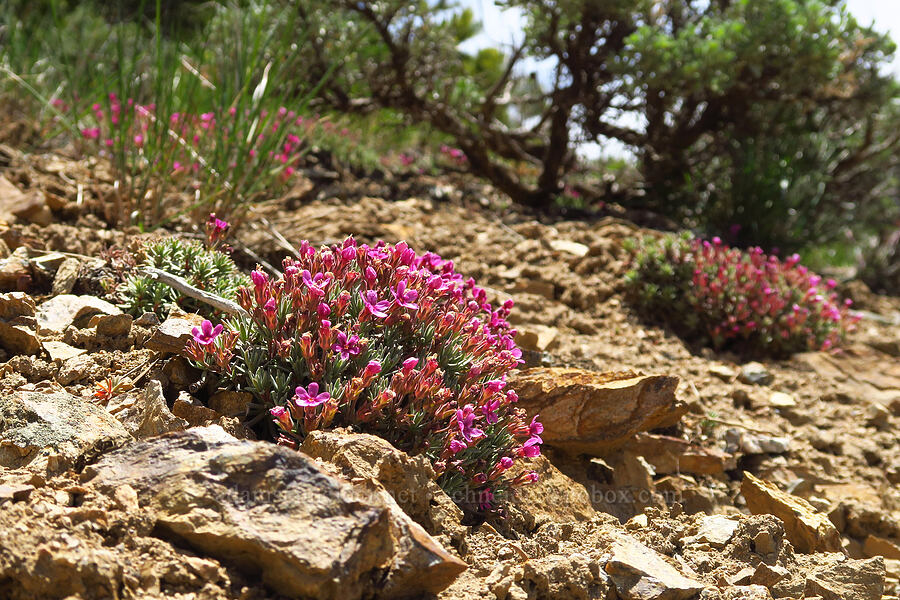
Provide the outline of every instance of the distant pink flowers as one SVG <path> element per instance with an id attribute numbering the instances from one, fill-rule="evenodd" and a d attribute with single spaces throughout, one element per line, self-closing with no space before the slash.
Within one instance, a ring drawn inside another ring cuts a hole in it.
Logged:
<path id="1" fill-rule="evenodd" d="M 745 251 L 727 246 L 717 236 L 710 241 L 696 239 L 671 241 L 667 248 L 662 242 L 650 243 L 636 257 L 636 269 L 629 276 L 630 285 L 635 292 L 633 299 L 654 314 L 677 314 L 676 330 L 707 339 L 715 347 L 732 346 L 755 353 L 778 356 L 806 350 L 825 350 L 837 347 L 846 334 L 853 330 L 859 317 L 849 311 L 850 302 L 840 300 L 833 290 L 838 283 L 830 279 L 826 281 L 799 264 L 800 257 L 795 254 L 781 261 L 775 255 L 767 255 L 758 247 Z"/>
<path id="2" fill-rule="evenodd" d="M 223 325 L 219 324 L 214 327 L 210 321 L 204 320 L 201 324 L 200 328 L 196 327 L 192 328 L 192 336 L 194 341 L 201 345 L 205 346 L 213 343 L 218 336 L 223 332 Z"/>

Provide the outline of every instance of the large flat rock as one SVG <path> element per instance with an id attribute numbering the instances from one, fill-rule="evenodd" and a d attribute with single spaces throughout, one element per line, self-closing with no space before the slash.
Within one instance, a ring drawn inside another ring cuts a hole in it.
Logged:
<path id="1" fill-rule="evenodd" d="M 198 551 L 232 563 L 247 571 L 260 573 L 264 583 L 277 592 L 295 598 L 352 599 L 370 596 L 374 590 L 382 590 L 381 597 L 395 597 L 426 586 L 429 570 L 440 568 L 442 550 L 422 529 L 400 526 L 382 497 L 369 494 L 324 471 L 308 455 L 270 443 L 237 440 L 216 426 L 180 431 L 138 443 L 109 454 L 86 470 L 85 478 L 107 493 L 126 483 L 137 492 L 140 503 L 154 514 L 159 528 Z M 421 563 L 396 561 L 406 548 L 424 544 L 436 550 L 433 555 L 416 554 Z M 404 590 L 384 588 L 394 574 L 410 585 Z M 407 533 L 422 539 L 396 539 L 397 533 Z"/>
<path id="2" fill-rule="evenodd" d="M 632 373 L 610 373 L 602 374 L 574 368 L 534 368 L 524 370 L 510 381 L 510 385 L 519 395 L 519 404 L 530 415 L 539 414 L 544 427 L 542 438 L 546 444 L 568 451 L 602 456 L 626 444 L 636 433 L 674 424 L 686 411 L 686 407 L 675 399 L 675 390 L 679 381 L 676 376 L 643 376 Z"/>

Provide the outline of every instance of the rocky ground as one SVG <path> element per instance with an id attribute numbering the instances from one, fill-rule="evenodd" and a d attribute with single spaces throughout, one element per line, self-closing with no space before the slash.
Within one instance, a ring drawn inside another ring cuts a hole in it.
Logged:
<path id="1" fill-rule="evenodd" d="M 0 147 L 0 598 L 401 598 L 408 597 L 526 599 L 602 598 L 607 600 L 806 598 L 877 600 L 897 596 L 900 576 L 900 299 L 874 296 L 856 281 L 842 285 L 866 316 L 842 354 L 807 353 L 782 362 L 744 363 L 739 357 L 688 347 L 675 336 L 638 320 L 622 301 L 623 239 L 653 233 L 619 215 L 593 220 L 538 219 L 501 206 L 492 191 L 467 181 L 307 182 L 283 198 L 260 205 L 237 230 L 234 253 L 243 266 L 278 263 L 302 239 L 329 244 L 352 234 L 362 241 L 406 239 L 415 249 L 437 251 L 499 299 L 516 299 L 512 316 L 529 363 L 513 380 L 527 411 L 542 413 L 546 453 L 536 461 L 542 479 L 512 500 L 506 518 L 477 523 L 467 519 L 431 480 L 430 466 L 370 436 L 341 431 L 310 435 L 299 453 L 256 440 L 241 420 L 247 400 L 238 394 L 219 394 L 202 403 L 194 396 L 197 376 L 177 352 L 195 317 L 133 319 L 103 299 L 98 274 L 111 246 L 125 246 L 139 234 L 108 228 L 107 200 L 113 183 L 100 165 L 56 155 L 31 156 Z M 116 376 L 130 389 L 105 401 L 93 397 L 98 385 Z"/>

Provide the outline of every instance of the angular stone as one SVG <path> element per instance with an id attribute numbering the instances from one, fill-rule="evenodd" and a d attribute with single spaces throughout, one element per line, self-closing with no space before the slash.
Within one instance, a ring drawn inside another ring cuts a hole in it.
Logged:
<path id="1" fill-rule="evenodd" d="M 534 531 L 544 524 L 552 522 L 559 523 L 590 520 L 596 515 L 596 511 L 592 505 L 589 490 L 563 473 L 546 457 L 542 455 L 526 462 L 516 464 L 507 475 L 513 477 L 531 471 L 538 473 L 538 481 L 516 488 L 510 496 L 507 503 L 511 521 L 515 520 L 518 514 L 522 516 L 524 530 Z"/>
<path id="2" fill-rule="evenodd" d="M 567 253 L 579 257 L 583 257 L 587 255 L 589 250 L 589 246 L 568 240 L 558 240 L 551 240 L 549 243 L 552 248 L 557 251 Z"/>
<path id="3" fill-rule="evenodd" d="M 731 588 L 724 589 L 721 596 L 722 600 L 772 600 L 772 596 L 769 590 L 765 587 L 761 585 L 739 585 Z"/>
<path id="4" fill-rule="evenodd" d="M 118 421 L 102 408 L 66 393 L 17 392 L 0 396 L 0 465 L 10 468 L 16 468 L 36 465 L 53 473 L 60 472 L 113 447 L 126 443 L 131 437 Z M 43 455 L 47 460 L 46 465 L 37 460 Z"/>
<path id="5" fill-rule="evenodd" d="M 724 437 L 726 442 L 726 451 L 734 453 L 739 452 L 752 455 L 765 454 L 784 454 L 790 450 L 791 438 L 784 436 L 770 436 L 735 428 L 731 428 L 725 431 Z"/>
<path id="6" fill-rule="evenodd" d="M 756 568 L 753 573 L 750 580 L 750 584 L 762 585 L 769 588 L 786 578 L 790 576 L 790 572 L 784 567 L 777 565 L 769 565 L 762 561 Z"/>
<path id="7" fill-rule="evenodd" d="M 782 409 L 789 408 L 793 408 L 797 406 L 797 402 L 792 395 L 783 392 L 775 391 L 769 396 L 769 404 L 773 407 Z"/>
<path id="8" fill-rule="evenodd" d="M 110 337 L 120 337 L 127 336 L 131 330 L 133 319 L 131 315 L 125 314 L 119 314 L 115 315 L 98 315 L 93 317 L 89 322 L 89 326 L 96 327 L 97 334 Z"/>
<path id="9" fill-rule="evenodd" d="M 553 347 L 557 340 L 559 333 L 556 328 L 542 325 L 528 325 L 519 327 L 516 342 L 520 348 L 537 352 L 544 352 Z"/>
<path id="10" fill-rule="evenodd" d="M 766 367 L 760 363 L 756 362 L 751 362 L 742 366 L 739 373 L 738 378 L 742 383 L 753 385 L 769 385 L 775 378 Z"/>
<path id="11" fill-rule="evenodd" d="M 93 377 L 100 368 L 93 356 L 89 354 L 81 354 L 68 359 L 62 364 L 56 377 L 58 383 L 64 386 Z"/>
<path id="12" fill-rule="evenodd" d="M 146 348 L 166 354 L 178 354 L 182 353 L 187 343 L 192 337 L 192 328 L 200 327 L 204 319 L 200 315 L 192 314 L 184 314 L 177 316 L 170 316 L 157 328 L 145 343 Z"/>
<path id="13" fill-rule="evenodd" d="M 873 535 L 869 534 L 865 540 L 863 547 L 863 551 L 867 557 L 881 556 L 888 559 L 900 560 L 900 546 L 894 541 Z"/>
<path id="14" fill-rule="evenodd" d="M 609 550 L 611 557 L 604 568 L 615 584 L 619 596 L 625 600 L 685 600 L 696 597 L 705 587 L 701 582 L 686 577 L 656 552 L 627 535 L 618 534 Z"/>
<path id="15" fill-rule="evenodd" d="M 723 365 L 711 365 L 708 369 L 709 373 L 724 381 L 729 382 L 733 380 L 738 374 L 730 367 Z"/>
<path id="16" fill-rule="evenodd" d="M 74 326 L 78 328 L 89 327 L 90 319 L 96 315 L 117 315 L 122 314 L 121 310 L 112 304 L 94 296 L 63 294 L 54 297 L 40 305 L 37 312 L 38 334 L 62 334 L 68 326 Z"/>
<path id="17" fill-rule="evenodd" d="M 143 390 L 139 392 L 137 400 L 121 411 L 116 413 L 116 417 L 133 436 L 138 439 L 143 439 L 167 433 L 186 429 L 190 424 L 184 419 L 173 415 L 169 409 L 163 394 L 161 385 L 158 380 L 151 380 Z"/>
<path id="18" fill-rule="evenodd" d="M 259 573 L 263 582 L 277 592 L 292 597 L 353 600 L 375 594 L 386 579 L 390 581 L 398 548 L 413 541 L 393 539 L 391 511 L 342 481 L 324 472 L 309 456 L 271 443 L 236 440 L 216 426 L 174 433 L 137 443 L 112 453 L 86 469 L 85 478 L 108 493 L 127 483 L 156 518 L 157 528 L 208 555 L 225 560 L 249 572 Z M 411 587 L 378 596 L 388 598 L 417 595 L 430 585 L 419 565 L 406 565 L 402 580 Z"/>
<path id="19" fill-rule="evenodd" d="M 406 514 L 432 534 L 443 533 L 451 534 L 460 527 L 463 514 L 459 508 L 435 482 L 436 476 L 430 462 L 423 457 L 412 457 L 394 447 L 384 439 L 368 434 L 351 433 L 343 430 L 327 431 L 311 431 L 300 447 L 300 451 L 329 463 L 340 469 L 343 476 L 352 479 L 373 479 L 378 481 L 394 498 Z"/>
<path id="20" fill-rule="evenodd" d="M 54 295 L 70 294 L 74 287 L 81 267 L 81 262 L 77 259 L 73 257 L 67 257 L 62 263 L 57 270 L 53 280 L 52 293 Z"/>
<path id="21" fill-rule="evenodd" d="M 717 549 L 722 549 L 731 541 L 739 525 L 739 522 L 723 515 L 712 515 L 701 518 L 700 527 L 697 534 L 685 539 L 685 543 L 699 543 L 706 544 Z"/>
<path id="22" fill-rule="evenodd" d="M 0 346 L 13 354 L 35 354 L 40 348 L 40 341 L 35 331 L 35 307 L 34 300 L 29 296 L 21 292 L 13 292 L 5 294 L 0 294 Z"/>
<path id="23" fill-rule="evenodd" d="M 205 406 L 199 404 L 195 404 L 183 398 L 179 397 L 174 401 L 172 409 L 172 414 L 186 421 L 191 426 L 205 426 L 218 420 L 222 416 L 214 410 Z"/>
<path id="24" fill-rule="evenodd" d="M 0 220 L 11 221 L 12 215 L 25 221 L 45 225 L 49 224 L 49 212 L 42 193 L 25 193 L 3 176 L 0 176 Z"/>
<path id="25" fill-rule="evenodd" d="M 59 361 L 64 362 L 71 358 L 85 354 L 86 350 L 74 347 L 63 342 L 53 341 L 46 341 L 42 342 L 42 348 L 46 351 L 52 361 Z"/>
<path id="26" fill-rule="evenodd" d="M 27 259 L 14 254 L 5 259 L 0 259 L 0 292 L 15 291 L 24 291 L 30 289 L 33 279 L 31 266 Z"/>
<path id="27" fill-rule="evenodd" d="M 26 325 L 12 324 L 4 321 L 0 321 L 0 345 L 9 352 L 13 354 L 24 354 L 31 355 L 36 354 L 40 347 L 40 341 L 32 328 Z"/>
<path id="28" fill-rule="evenodd" d="M 636 433 L 676 423 L 686 411 L 686 406 L 676 400 L 674 393 L 679 381 L 675 376 L 639 376 L 631 372 L 601 374 L 573 368 L 533 368 L 524 370 L 510 380 L 510 385 L 519 394 L 519 405 L 531 416 L 539 413 L 544 427 L 543 439 L 549 445 L 573 452 L 602 455 L 622 446 L 631 440 Z"/>
<path id="29" fill-rule="evenodd" d="M 746 471 L 740 488 L 751 514 L 772 514 L 783 520 L 786 535 L 797 551 L 802 553 L 825 552 L 840 552 L 842 547 L 840 534 L 826 515 L 820 513 L 806 500 L 780 490 L 773 484 L 757 478 Z"/>
<path id="30" fill-rule="evenodd" d="M 681 473 L 687 473 L 705 475 L 716 475 L 735 468 L 737 463 L 735 457 L 716 448 L 704 448 L 681 439 L 668 436 L 644 433 L 638 433 L 628 446 L 630 450 L 643 457 L 651 464 L 658 475 Z"/>
<path id="31" fill-rule="evenodd" d="M 855 560 L 847 559 L 837 563 L 823 566 L 815 569 L 807 575 L 804 593 L 804 597 L 820 596 L 824 600 L 881 600 L 884 592 L 885 574 L 885 566 L 883 557 L 877 557 L 864 560 Z"/>
<path id="32" fill-rule="evenodd" d="M 214 394 L 209 398 L 208 403 L 210 408 L 223 415 L 233 417 L 245 417 L 249 409 L 249 405 L 253 400 L 252 394 L 245 392 L 240 392 L 228 390 L 224 390 Z"/>

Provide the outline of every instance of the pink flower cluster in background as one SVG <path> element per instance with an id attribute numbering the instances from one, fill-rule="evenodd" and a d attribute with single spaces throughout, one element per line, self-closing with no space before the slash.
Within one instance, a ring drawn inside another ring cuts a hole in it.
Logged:
<path id="1" fill-rule="evenodd" d="M 690 335 L 703 337 L 716 347 L 728 346 L 758 354 L 781 356 L 804 350 L 827 350 L 837 347 L 860 319 L 850 311 L 851 300 L 842 301 L 834 290 L 837 284 L 832 278 L 826 280 L 799 264 L 800 257 L 795 254 L 782 261 L 774 255 L 766 255 L 759 247 L 743 251 L 726 245 L 717 237 L 709 241 L 697 239 L 673 239 L 645 244 L 635 255 L 636 268 L 628 276 L 632 300 L 660 316 L 670 315 L 674 327 Z"/>

